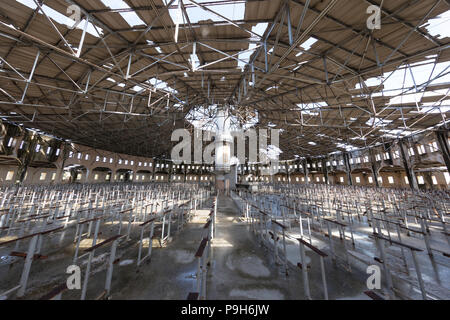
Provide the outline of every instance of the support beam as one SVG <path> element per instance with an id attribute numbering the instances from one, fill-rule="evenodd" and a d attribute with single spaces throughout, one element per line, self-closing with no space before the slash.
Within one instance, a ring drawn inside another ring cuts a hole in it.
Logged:
<path id="1" fill-rule="evenodd" d="M 36 154 L 35 150 L 38 140 L 38 136 L 33 134 L 32 134 L 26 146 L 26 150 L 24 150 L 22 154 L 19 157 L 20 165 L 19 163 L 18 169 L 16 175 L 16 182 L 20 183 L 21 184 L 23 183 L 29 166 L 32 162 Z"/>
<path id="2" fill-rule="evenodd" d="M 417 190 L 419 189 L 417 179 L 415 175 L 411 166 L 410 161 L 407 155 L 407 150 L 403 140 L 399 140 L 398 144 L 400 148 L 401 154 L 403 160 L 404 168 L 406 172 L 409 182 L 410 186 L 413 190 Z"/>
<path id="3" fill-rule="evenodd" d="M 445 162 L 447 169 L 447 170 L 450 174 L 450 147 L 448 141 L 448 130 L 440 130 L 435 132 L 435 134 L 437 138 L 438 143 L 440 152 Z"/>
<path id="4" fill-rule="evenodd" d="M 307 168 L 308 162 L 306 158 L 303 162 L 304 171 L 305 177 L 305 183 L 308 184 L 309 184 L 309 173 L 308 166 Z"/>
<path id="5" fill-rule="evenodd" d="M 347 153 L 343 153 L 344 163 L 345 165 L 348 178 L 348 183 L 351 187 L 353 184 L 353 182 L 351 172 L 352 171 L 351 166 L 349 160 L 349 154 Z"/>
<path id="6" fill-rule="evenodd" d="M 371 166 L 372 173 L 375 183 L 376 187 L 380 187 L 378 178 L 378 174 L 379 166 L 376 161 L 376 159 L 374 155 L 373 149 L 369 149 Z"/>

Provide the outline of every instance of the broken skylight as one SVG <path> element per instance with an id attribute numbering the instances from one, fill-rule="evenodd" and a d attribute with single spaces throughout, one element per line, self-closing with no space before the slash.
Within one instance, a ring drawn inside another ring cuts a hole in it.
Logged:
<path id="1" fill-rule="evenodd" d="M 211 0 L 195 0 L 195 2 L 205 6 L 230 20 L 236 21 L 237 20 L 243 20 L 245 13 L 245 3 L 242 2 L 238 3 L 231 3 L 227 0 L 221 1 L 215 1 L 220 4 L 211 5 L 206 3 L 211 3 Z M 215 22 L 224 21 L 224 19 L 209 11 L 207 11 L 195 5 L 191 6 L 192 3 L 188 0 L 184 0 L 183 3 L 185 6 L 190 5 L 186 9 L 187 14 L 191 23 L 197 23 L 200 21 L 211 20 Z M 178 0 L 176 0 L 170 5 L 169 13 L 174 23 L 178 20 L 177 18 L 178 10 L 177 8 L 178 4 Z M 164 0 L 166 7 L 170 0 Z M 186 20 L 183 16 L 180 21 Z M 220 2 L 225 2 L 221 5 Z"/>
<path id="2" fill-rule="evenodd" d="M 246 65 L 250 62 L 250 58 L 255 51 L 257 47 L 257 43 L 250 43 L 249 46 L 248 51 L 243 52 L 239 54 L 238 59 L 239 59 L 238 64 L 238 68 L 244 69 Z M 253 32 L 261 36 L 265 33 L 266 29 L 267 29 L 268 23 L 258 23 L 256 26 L 252 27 L 252 32 Z"/>
<path id="3" fill-rule="evenodd" d="M 138 15 L 133 11 L 129 11 L 131 12 L 119 12 L 119 13 L 126 22 L 132 27 L 138 26 L 141 25 L 146 25 L 146 23 L 140 19 Z M 101 0 L 102 3 L 106 6 L 110 8 L 115 10 L 120 9 L 130 9 L 130 8 L 124 1 L 120 0 Z"/>
<path id="4" fill-rule="evenodd" d="M 430 97 L 444 95 L 448 92 L 442 89 L 438 90 L 430 90 L 429 87 L 435 85 L 445 84 L 450 82 L 450 74 L 448 70 L 450 67 L 450 62 L 445 62 L 434 64 L 434 57 L 428 57 L 427 60 L 412 64 L 409 69 L 408 65 L 403 65 L 394 71 L 384 73 L 383 76 L 371 78 L 365 81 L 365 85 L 375 91 L 378 86 L 384 90 L 372 94 L 372 98 L 381 96 L 390 97 L 389 106 L 393 105 L 412 104 L 417 103 L 419 108 L 427 105 L 421 102 L 424 97 Z M 355 89 L 361 89 L 361 85 L 358 83 Z"/>
<path id="5" fill-rule="evenodd" d="M 426 28 L 428 33 L 435 37 L 437 37 L 440 39 L 447 38 L 445 37 L 450 37 L 450 29 L 448 25 L 448 23 L 450 19 L 450 9 L 442 14 L 435 18 L 429 20 L 425 25 L 421 26 Z"/>
<path id="6" fill-rule="evenodd" d="M 365 124 L 369 126 L 382 127 L 390 123 L 392 123 L 392 120 L 387 120 L 375 117 L 374 118 L 370 118 Z"/>
<path id="7" fill-rule="evenodd" d="M 148 80 L 147 83 L 151 84 L 154 88 L 176 94 L 178 93 L 178 91 L 170 87 L 165 81 L 159 80 L 155 78 L 152 78 Z"/>
<path id="8" fill-rule="evenodd" d="M 57 23 L 62 25 L 66 25 L 68 28 L 72 28 L 76 23 L 76 21 L 61 13 L 44 4 L 41 6 L 46 15 Z M 101 35 L 103 34 L 103 30 L 97 26 L 95 27 L 89 22 L 86 31 L 88 33 L 95 37 L 100 37 L 95 29 L 96 28 Z M 18 2 L 28 7 L 33 10 L 37 10 L 37 6 L 33 0 L 15 0 Z M 75 27 L 78 29 L 83 30 L 86 22 L 85 18 Z M 40 10 L 38 14 L 43 14 Z"/>
<path id="9" fill-rule="evenodd" d="M 328 105 L 326 102 L 323 101 L 311 103 L 301 104 L 303 103 L 297 104 L 298 109 L 302 111 L 300 112 L 305 115 L 318 116 L 319 114 L 319 110 L 320 108 L 328 106 Z"/>
<path id="10" fill-rule="evenodd" d="M 310 38 L 301 44 L 300 46 L 304 51 L 308 51 L 318 40 L 313 37 L 310 37 Z M 296 56 L 298 57 L 299 56 L 303 54 L 303 52 L 299 52 Z"/>
<path id="11" fill-rule="evenodd" d="M 139 92 L 146 89 L 138 85 L 135 86 L 131 89 L 136 92 Z"/>

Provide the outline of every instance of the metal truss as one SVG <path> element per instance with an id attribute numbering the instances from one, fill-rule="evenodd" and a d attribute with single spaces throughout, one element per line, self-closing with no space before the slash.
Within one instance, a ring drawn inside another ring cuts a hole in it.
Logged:
<path id="1" fill-rule="evenodd" d="M 99 4 L 95 9 L 86 9 L 81 0 L 66 0 L 67 4 L 79 6 L 84 19 L 79 29 L 58 25 L 44 10 L 43 5 L 51 6 L 51 1 L 35 1 L 36 7 L 24 25 L 7 9 L 0 8 L 0 38 L 5 41 L 0 47 L 0 113 L 2 119 L 46 131 L 81 144 L 142 156 L 169 155 L 170 145 L 154 141 L 169 141 L 172 129 L 192 126 L 189 121 L 198 116 L 208 116 L 206 110 L 212 105 L 228 105 L 239 120 L 245 122 L 251 115 L 258 114 L 258 127 L 274 125 L 282 129 L 281 143 L 286 149 L 285 157 L 321 155 L 335 151 L 338 144 L 366 147 L 385 141 L 387 135 L 401 136 L 441 125 L 446 127 L 448 112 L 442 110 L 450 92 L 448 85 L 435 86 L 436 81 L 450 74 L 449 68 L 434 74 L 437 64 L 448 61 L 450 40 L 435 38 L 422 27 L 429 19 L 450 8 L 448 0 L 398 1 L 398 5 L 388 5 L 382 0 L 354 1 L 361 9 L 373 4 L 380 7 L 382 24 L 402 30 L 394 42 L 382 32 L 365 28 L 363 24 L 352 24 L 345 21 L 344 1 L 278 0 L 279 9 L 271 13 L 257 12 L 252 19 L 232 20 L 221 13 L 221 6 L 244 3 L 248 8 L 257 3 L 266 4 L 270 1 L 220 1 L 200 2 L 192 0 L 174 1 L 149 1 L 149 5 L 137 7 L 126 1 L 130 8 L 112 9 Z M 148 25 L 126 28 L 111 24 L 107 15 L 134 12 Z M 398 88 L 384 88 L 389 76 L 401 69 L 414 79 L 414 85 L 399 84 Z M 189 13 L 189 8 L 199 8 L 217 17 L 217 21 L 202 21 L 193 23 Z M 432 66 L 427 81 L 417 83 L 413 66 L 421 61 Z M 419 98 L 412 104 L 391 104 L 388 100 L 414 93 Z M 415 6 L 423 10 L 413 19 L 405 19 L 403 12 Z M 224 35 L 205 36 L 201 33 L 206 27 L 219 29 Z M 366 80 L 386 75 L 376 87 L 367 87 Z M 254 25 L 268 23 L 266 31 L 261 35 L 252 30 Z M 308 50 L 300 46 L 312 36 L 318 43 Z M 334 41 L 326 32 L 341 31 L 346 36 Z M 180 21 L 171 21 L 168 10 L 179 10 Z M 52 33 L 54 37 L 36 36 L 37 28 L 44 28 L 43 33 Z M 94 38 L 86 33 L 90 24 L 98 35 Z M 16 58 L 15 53 L 24 52 L 29 56 L 22 61 Z M 421 44 L 417 50 L 411 50 L 411 41 Z M 426 111 L 411 113 L 423 109 L 423 100 L 428 102 Z M 431 100 L 427 94 L 434 91 L 439 93 Z M 236 67 L 244 64 L 243 71 Z"/>

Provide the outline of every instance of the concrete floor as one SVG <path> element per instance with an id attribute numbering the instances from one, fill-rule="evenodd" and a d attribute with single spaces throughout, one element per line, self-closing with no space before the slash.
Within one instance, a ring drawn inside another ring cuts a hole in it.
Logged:
<path id="1" fill-rule="evenodd" d="M 248 224 L 241 219 L 232 198 L 221 196 L 218 203 L 218 211 L 216 223 L 216 236 L 213 241 L 212 250 L 212 262 L 207 279 L 207 300 L 260 299 L 296 300 L 305 299 L 301 270 L 291 264 L 288 277 L 283 266 L 275 264 L 272 251 L 260 243 L 250 230 Z M 203 225 L 210 210 L 198 210 L 196 217 L 179 234 L 175 235 L 172 242 L 165 248 L 155 248 L 151 260 L 137 269 L 134 263 L 121 267 L 113 278 L 112 299 L 186 299 L 189 292 L 196 291 L 196 278 L 197 262 L 194 256 L 204 233 Z M 365 281 L 363 274 L 350 274 L 331 263 L 326 263 L 330 299 L 369 299 L 363 294 Z M 322 299 L 323 295 L 320 269 L 310 271 L 311 294 L 313 299 Z M 207 201 L 206 208 L 211 207 L 211 201 Z"/>
<path id="2" fill-rule="evenodd" d="M 228 197 L 219 197 L 216 238 L 214 239 L 213 252 L 214 262 L 208 279 L 207 292 L 208 299 L 275 299 L 300 300 L 305 299 L 301 270 L 295 265 L 301 260 L 298 246 L 294 249 L 287 247 L 289 261 L 288 276 L 283 265 L 275 262 L 273 247 L 262 243 L 254 234 L 247 223 L 242 220 L 232 199 Z M 360 273 L 350 273 L 339 268 L 333 263 L 326 263 L 329 299 L 369 299 L 362 293 L 366 290 L 364 274 Z M 309 270 L 309 278 L 311 295 L 312 299 L 323 299 L 322 281 L 319 264 L 315 255 L 310 252 L 306 252 L 308 262 L 317 267 Z"/>
<path id="3" fill-rule="evenodd" d="M 218 208 L 216 224 L 216 234 L 212 246 L 212 262 L 207 279 L 207 300 L 260 299 L 300 300 L 305 299 L 301 270 L 295 265 L 301 260 L 297 244 L 288 240 L 288 276 L 282 263 L 275 263 L 273 246 L 262 242 L 252 231 L 249 224 L 242 219 L 234 202 L 230 197 L 220 196 L 218 200 Z M 168 244 L 161 248 L 158 243 L 153 243 L 152 257 L 139 267 L 136 266 L 138 243 L 133 240 L 121 244 L 116 252 L 120 262 L 115 265 L 112 282 L 111 299 L 163 300 L 176 299 L 185 300 L 189 292 L 196 291 L 196 278 L 197 262 L 194 255 L 204 234 L 203 227 L 207 219 L 212 203 L 211 198 L 199 209 L 191 222 L 178 232 L 176 222 L 172 227 L 173 235 Z M 66 280 L 65 268 L 70 265 L 73 255 L 73 229 L 68 229 L 62 251 L 60 245 L 61 235 L 55 234 L 44 251 L 50 257 L 46 260 L 33 262 L 28 289 L 25 299 L 34 299 L 38 298 Z M 325 262 L 329 299 L 369 299 L 364 293 L 367 289 L 365 284 L 368 276 L 363 268 L 352 267 L 351 271 L 345 270 L 341 263 L 334 263 L 328 257 Z M 94 299 L 103 289 L 106 273 L 107 253 L 96 253 L 93 273 L 90 277 L 87 298 Z M 323 299 L 322 281 L 318 256 L 310 251 L 306 251 L 307 261 L 311 266 L 309 273 L 309 280 L 312 299 Z M 0 282 L 2 290 L 14 287 L 20 277 L 22 263 L 0 265 Z M 62 299 L 79 299 L 80 291 L 73 290 L 65 292 Z M 133 229 L 132 239 L 138 239 L 138 229 Z M 158 227 L 154 235 L 161 234 Z M 100 228 L 106 233 L 106 228 Z M 3 249 L 1 255 L 6 255 Z M 86 262 L 81 260 L 81 265 Z"/>

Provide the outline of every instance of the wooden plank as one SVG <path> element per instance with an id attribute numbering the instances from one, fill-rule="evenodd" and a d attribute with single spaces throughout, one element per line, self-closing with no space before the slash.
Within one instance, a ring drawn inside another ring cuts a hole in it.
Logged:
<path id="1" fill-rule="evenodd" d="M 338 222 L 338 221 L 333 220 L 329 218 L 323 218 L 323 220 L 330 222 L 334 224 L 336 224 L 344 227 L 348 226 L 346 224 Z"/>
<path id="2" fill-rule="evenodd" d="M 364 293 L 368 296 L 373 300 L 385 300 L 385 299 L 381 297 L 381 296 L 376 293 L 372 291 L 365 291 Z"/>
<path id="3" fill-rule="evenodd" d="M 144 226 L 156 220 L 157 218 L 158 217 L 154 217 L 138 225 L 140 226 Z"/>
<path id="4" fill-rule="evenodd" d="M 39 232 L 27 235 L 10 240 L 6 241 L 0 243 L 0 246 L 11 243 L 16 242 L 16 241 L 26 239 L 40 234 L 43 235 L 56 231 L 64 229 L 64 226 L 62 226 L 57 228 L 48 230 L 47 231 Z"/>
<path id="5" fill-rule="evenodd" d="M 319 249 L 307 242 L 300 238 L 297 238 L 297 240 L 310 249 L 318 254 L 323 257 L 327 257 L 328 255 Z"/>
<path id="6" fill-rule="evenodd" d="M 84 252 L 90 252 L 98 248 L 114 241 L 124 236 L 122 235 L 117 235 L 115 236 L 110 238 L 102 242 L 84 250 Z"/>
<path id="7" fill-rule="evenodd" d="M 130 209 L 123 210 L 119 212 L 121 214 L 129 212 L 135 209 L 133 208 L 128 208 Z"/>
<path id="8" fill-rule="evenodd" d="M 369 236 L 371 238 L 376 237 L 383 240 L 405 247 L 414 251 L 420 252 L 424 251 L 421 249 L 407 244 L 391 239 L 387 238 L 383 236 L 381 236 L 377 234 L 374 234 Z"/>
<path id="9" fill-rule="evenodd" d="M 284 229 L 285 229 L 287 228 L 288 227 L 282 224 L 276 220 L 272 219 L 271 222 L 279 226 Z"/>
<path id="10" fill-rule="evenodd" d="M 199 258 L 203 256 L 204 250 L 208 241 L 207 237 L 206 239 L 205 237 L 201 242 L 197 251 L 195 255 L 195 257 Z"/>
<path id="11" fill-rule="evenodd" d="M 18 252 L 14 251 L 9 254 L 11 256 L 26 258 L 27 254 L 26 252 Z M 48 256 L 45 256 L 40 254 L 36 254 L 33 256 L 33 260 L 39 260 L 39 259 L 43 260 L 48 258 Z"/>
<path id="12" fill-rule="evenodd" d="M 91 219 L 84 220 L 79 222 L 78 224 L 81 224 L 79 225 L 84 224 L 90 222 L 96 221 L 103 218 L 104 217 L 106 216 L 98 216 L 100 217 L 96 217 Z"/>
<path id="13" fill-rule="evenodd" d="M 63 283 L 52 289 L 51 291 L 40 298 L 37 300 L 50 300 L 59 294 L 67 290 L 67 284 L 65 283 Z"/>

